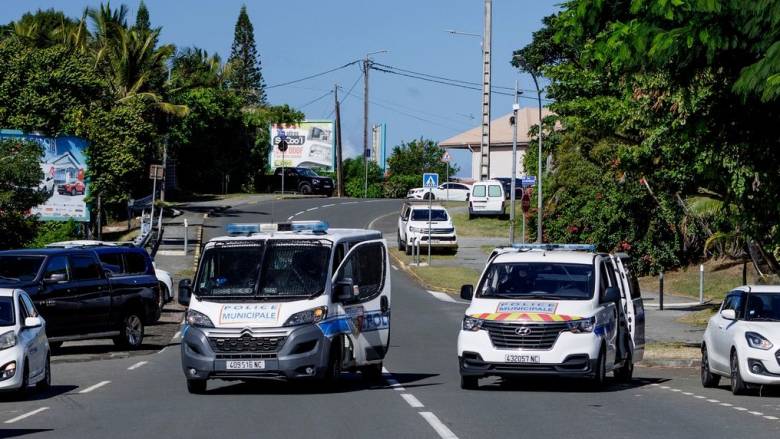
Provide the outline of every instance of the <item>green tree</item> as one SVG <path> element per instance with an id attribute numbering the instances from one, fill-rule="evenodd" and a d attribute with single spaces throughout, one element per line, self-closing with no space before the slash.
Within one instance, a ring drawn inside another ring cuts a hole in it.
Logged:
<path id="1" fill-rule="evenodd" d="M 383 195 L 383 178 L 381 168 L 373 161 L 368 161 L 368 185 L 366 189 L 366 169 L 362 157 L 350 158 L 343 161 L 344 170 L 345 190 L 348 197 L 363 198 L 366 193 L 368 198 L 381 198 Z"/>
<path id="2" fill-rule="evenodd" d="M 235 27 L 234 40 L 232 44 L 230 57 L 227 62 L 231 66 L 230 85 L 231 89 L 235 90 L 244 100 L 246 105 L 262 106 L 267 104 L 267 100 L 261 68 L 260 58 L 256 47 L 253 27 L 244 5 L 241 9 Z"/>
<path id="3" fill-rule="evenodd" d="M 151 32 L 151 23 L 150 18 L 149 11 L 143 0 L 140 1 L 136 16 L 136 21 L 133 29 L 145 32 Z"/>
<path id="4" fill-rule="evenodd" d="M 39 163 L 43 153 L 41 147 L 34 142 L 4 139 L 0 142 L 0 249 L 17 248 L 22 246 L 34 236 L 37 225 L 34 217 L 29 216 L 30 209 L 44 202 L 47 195 L 38 187 L 43 175 Z"/>
<path id="5" fill-rule="evenodd" d="M 435 141 L 421 138 L 394 147 L 392 152 L 387 161 L 387 166 L 389 177 L 385 192 L 388 197 L 399 197 L 405 195 L 408 189 L 421 186 L 423 173 L 433 172 L 438 173 L 442 182 L 447 174 L 447 170 L 449 166 L 449 175 L 456 175 L 458 167 L 446 163 L 441 160 L 445 152 Z"/>

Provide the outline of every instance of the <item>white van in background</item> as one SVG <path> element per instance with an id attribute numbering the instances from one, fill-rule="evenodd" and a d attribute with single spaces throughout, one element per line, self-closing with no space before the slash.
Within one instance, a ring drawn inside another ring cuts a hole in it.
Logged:
<path id="1" fill-rule="evenodd" d="M 487 180 L 474 183 L 469 196 L 469 219 L 477 215 L 496 216 L 504 215 L 506 210 L 506 196 L 501 182 L 496 180 Z"/>

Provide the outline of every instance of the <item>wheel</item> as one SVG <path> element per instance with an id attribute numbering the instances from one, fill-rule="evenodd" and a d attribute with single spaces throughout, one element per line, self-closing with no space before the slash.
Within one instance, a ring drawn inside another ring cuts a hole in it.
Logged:
<path id="1" fill-rule="evenodd" d="M 77 192 L 75 188 L 72 188 L 70 192 L 71 197 L 72 196 L 74 196 L 78 193 Z"/>
<path id="2" fill-rule="evenodd" d="M 398 232 L 397 239 L 397 243 L 399 251 L 404 251 L 405 249 L 405 245 L 400 236 L 400 232 Z"/>
<path id="3" fill-rule="evenodd" d="M 411 255 L 412 253 L 413 247 L 410 245 L 406 244 L 404 247 L 405 253 L 407 255 Z"/>
<path id="4" fill-rule="evenodd" d="M 605 349 L 602 347 L 597 360 L 596 365 L 593 376 L 591 380 L 591 383 L 594 388 L 599 389 L 603 387 L 606 381 L 606 356 Z"/>
<path id="5" fill-rule="evenodd" d="M 199 379 L 187 379 L 187 389 L 189 393 L 194 394 L 205 394 L 207 387 L 207 380 Z"/>
<path id="6" fill-rule="evenodd" d="M 627 383 L 631 382 L 633 375 L 634 370 L 634 366 L 633 361 L 630 354 L 626 359 L 623 367 L 617 369 L 613 372 L 615 379 L 619 382 L 623 383 Z"/>
<path id="7" fill-rule="evenodd" d="M 717 387 L 720 381 L 720 376 L 712 373 L 710 370 L 708 360 L 708 353 L 707 349 L 705 345 L 703 345 L 701 351 L 702 356 L 701 359 L 701 382 L 704 388 L 712 388 Z"/>
<path id="8" fill-rule="evenodd" d="M 461 389 L 468 390 L 478 390 L 479 386 L 478 377 L 474 376 L 461 376 L 460 381 L 460 385 Z"/>
<path id="9" fill-rule="evenodd" d="M 741 395 L 747 392 L 747 387 L 742 378 L 739 369 L 739 361 L 736 352 L 732 352 L 731 357 L 731 390 L 734 395 Z"/>
<path id="10" fill-rule="evenodd" d="M 425 200 L 431 200 L 435 199 L 435 197 L 432 193 L 428 192 L 430 193 L 426 193 L 423 198 Z"/>
<path id="11" fill-rule="evenodd" d="M 376 382 L 381 380 L 383 376 L 383 363 L 374 364 L 361 367 L 360 371 L 364 379 L 371 382 Z"/>
<path id="12" fill-rule="evenodd" d="M 142 345 L 144 334 L 144 325 L 142 320 L 136 313 L 132 313 L 125 316 L 121 330 L 120 328 L 121 334 L 113 339 L 114 343 L 118 346 L 125 347 L 131 349 L 137 349 Z"/>
<path id="13" fill-rule="evenodd" d="M 341 342 L 339 338 L 334 338 L 333 342 L 331 342 L 331 346 L 327 368 L 325 372 L 323 383 L 325 388 L 328 390 L 333 390 L 337 387 L 341 374 L 341 357 L 340 350 Z"/>
<path id="14" fill-rule="evenodd" d="M 308 195 L 311 194 L 312 190 L 310 185 L 306 184 L 302 184 L 299 189 L 299 192 L 304 195 Z"/>
<path id="15" fill-rule="evenodd" d="M 46 360 L 45 366 L 44 379 L 37 383 L 37 390 L 48 390 L 51 386 L 51 374 L 50 355 L 47 355 Z"/>
<path id="16" fill-rule="evenodd" d="M 25 357 L 24 362 L 23 373 L 21 385 L 19 389 L 19 394 L 23 397 L 28 395 L 29 389 L 29 373 L 28 362 Z"/>

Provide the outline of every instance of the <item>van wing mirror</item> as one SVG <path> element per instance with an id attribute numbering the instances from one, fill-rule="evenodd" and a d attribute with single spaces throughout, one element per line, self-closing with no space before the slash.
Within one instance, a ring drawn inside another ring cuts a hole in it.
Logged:
<path id="1" fill-rule="evenodd" d="M 333 289 L 333 294 L 335 301 L 343 303 L 349 303 L 354 301 L 357 297 L 356 286 L 351 278 L 344 278 L 336 282 Z"/>
<path id="2" fill-rule="evenodd" d="M 473 296 L 473 285 L 462 285 L 460 291 L 460 297 L 465 300 L 472 300 Z"/>
<path id="3" fill-rule="evenodd" d="M 723 318 L 727 320 L 736 320 L 736 313 L 734 309 L 723 309 L 720 314 Z"/>
<path id="4" fill-rule="evenodd" d="M 192 292 L 191 287 L 191 281 L 188 279 L 183 279 L 179 282 L 178 289 L 178 301 L 180 305 L 185 306 L 189 306 Z"/>
<path id="5" fill-rule="evenodd" d="M 602 303 L 618 303 L 620 300 L 620 293 L 617 287 L 608 287 L 605 292 Z"/>

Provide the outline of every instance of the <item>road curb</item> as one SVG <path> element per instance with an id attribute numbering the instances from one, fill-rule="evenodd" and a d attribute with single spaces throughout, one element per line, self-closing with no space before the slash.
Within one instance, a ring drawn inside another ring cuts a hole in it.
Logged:
<path id="1" fill-rule="evenodd" d="M 636 365 L 647 367 L 683 368 L 696 368 L 700 367 L 700 360 L 696 358 L 686 359 L 667 359 L 660 358 L 656 359 L 644 359 Z"/>

